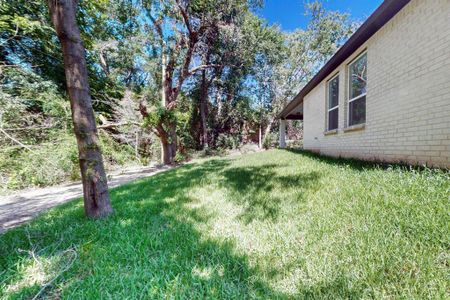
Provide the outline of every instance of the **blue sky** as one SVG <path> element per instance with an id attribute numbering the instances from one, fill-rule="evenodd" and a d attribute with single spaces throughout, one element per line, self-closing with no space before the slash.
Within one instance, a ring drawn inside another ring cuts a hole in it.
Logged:
<path id="1" fill-rule="evenodd" d="M 308 0 L 265 0 L 265 7 L 257 12 L 257 14 L 267 19 L 270 24 L 280 24 L 283 31 L 292 31 L 298 28 L 305 28 L 308 22 L 308 18 L 304 14 L 304 3 Z M 350 13 L 352 19 L 364 21 L 384 0 L 325 0 L 324 4 L 327 9 Z"/>

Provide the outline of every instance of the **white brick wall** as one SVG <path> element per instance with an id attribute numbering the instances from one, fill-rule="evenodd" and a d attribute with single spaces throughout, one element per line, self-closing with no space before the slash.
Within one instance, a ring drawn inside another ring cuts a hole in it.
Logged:
<path id="1" fill-rule="evenodd" d="M 450 168 L 450 0 L 413 0 L 406 6 L 333 73 L 306 96 L 304 100 L 304 149 L 316 151 L 326 155 L 349 157 L 371 160 L 380 160 L 390 162 L 405 162 L 413 164 L 426 164 L 430 166 Z M 366 127 L 360 131 L 344 132 L 347 117 L 348 79 L 347 67 L 349 62 L 367 48 L 368 68 L 368 91 L 366 101 Z M 331 135 L 325 135 L 326 113 L 326 82 L 338 72 L 340 76 L 339 123 L 338 133 Z"/>

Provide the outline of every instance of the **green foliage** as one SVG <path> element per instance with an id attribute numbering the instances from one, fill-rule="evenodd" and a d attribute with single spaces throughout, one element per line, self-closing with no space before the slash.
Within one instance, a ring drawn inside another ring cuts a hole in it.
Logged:
<path id="1" fill-rule="evenodd" d="M 20 149 L 0 152 L 0 171 L 7 179 L 7 188 L 12 189 L 24 188 L 30 186 L 44 186 L 59 183 L 67 179 L 72 180 L 79 179 L 78 152 L 74 138 L 67 135 L 60 137 L 58 141 L 42 144 L 31 151 Z"/>
<path id="2" fill-rule="evenodd" d="M 225 159 L 216 158 L 185 165 L 112 190 L 110 194 L 115 214 L 107 219 L 98 221 L 86 220 L 80 199 L 45 213 L 29 224 L 0 234 L 0 299 L 30 299 L 46 284 L 56 278 L 43 292 L 42 298 L 100 299 L 107 294 L 112 298 L 153 299 L 446 299 L 448 292 L 449 199 L 450 173 L 442 171 L 412 170 L 397 166 L 383 167 L 378 165 L 349 160 L 328 159 L 306 153 L 275 150 Z"/>
<path id="3" fill-rule="evenodd" d="M 263 142 L 262 144 L 263 148 L 267 150 L 272 148 L 276 145 L 277 139 L 277 135 L 273 133 L 269 133 L 264 137 Z"/>
<path id="4" fill-rule="evenodd" d="M 203 147 L 203 126 L 199 110 L 201 82 L 207 82 L 206 128 L 210 150 L 237 148 L 253 140 L 259 127 L 270 129 L 275 115 L 287 101 L 351 32 L 351 25 L 346 14 L 326 11 L 318 1 L 308 2 L 306 8 L 312 19 L 307 29 L 285 34 L 276 26 L 272 26 L 254 13 L 253 9 L 262 6 L 262 0 L 198 0 L 180 3 L 185 9 L 193 30 L 200 33 L 187 70 L 183 70 L 188 46 L 187 27 L 179 9 L 175 9 L 170 1 L 83 1 L 79 2 L 77 18 L 86 52 L 89 81 L 94 109 L 100 122 L 121 124 L 101 131 L 102 146 L 108 167 L 139 161 L 145 163 L 160 159 L 160 142 L 150 127 L 161 125 L 167 131 L 176 123 L 179 159 Z M 0 141 L 3 156 L 10 161 L 2 165 L 2 178 L 16 178 L 9 183 L 11 187 L 51 184 L 73 176 L 71 161 L 64 165 L 58 160 L 70 158 L 70 151 L 59 148 L 58 141 L 71 135 L 70 107 L 65 86 L 63 62 L 59 42 L 51 25 L 46 0 L 19 1 L 0 1 L 0 125 L 11 137 L 0 133 Z M 167 65 L 165 78 L 170 77 L 168 99 L 176 93 L 176 107 L 167 109 L 161 106 L 162 71 L 161 65 L 162 51 Z M 35 162 L 52 155 L 52 142 L 57 144 L 54 149 L 56 166 L 61 167 L 61 172 L 41 169 L 37 166 L 25 167 L 26 161 Z M 138 106 L 143 98 L 148 101 L 149 115 L 144 121 L 139 113 Z M 192 73 L 188 69 L 209 63 L 215 67 Z M 157 22 L 162 22 L 162 37 L 149 15 Z M 185 72 L 189 74 L 184 82 L 177 82 Z"/>
<path id="5" fill-rule="evenodd" d="M 55 117 L 68 121 L 70 117 L 70 110 L 69 103 L 60 93 L 57 87 L 53 81 L 46 80 L 39 75 L 31 71 L 17 67 L 3 68 L 0 65 L 0 84 L 2 88 L 0 90 L 0 110 L 4 115 L 3 122 L 7 125 L 23 122 L 25 120 L 14 120 L 14 114 L 21 114 L 23 119 L 25 111 L 41 112 L 45 117 Z M 18 111 L 13 109 L 15 105 L 23 107 Z M 8 116 L 12 113 L 12 117 Z"/>
<path id="6" fill-rule="evenodd" d="M 149 110 L 148 114 L 149 114 L 147 118 L 145 118 L 143 125 L 145 127 L 154 127 L 159 124 L 168 124 L 175 123 L 176 121 L 176 114 L 174 110 L 169 110 L 161 106 L 154 106 Z"/>
<path id="7" fill-rule="evenodd" d="M 177 151 L 177 152 L 174 159 L 175 161 L 175 162 L 179 163 L 187 160 L 187 158 L 188 158 L 186 154 L 180 153 L 182 152 Z"/>
<path id="8" fill-rule="evenodd" d="M 57 184 L 65 181 L 80 180 L 80 174 L 78 162 L 78 151 L 75 139 L 72 133 L 66 133 L 58 132 L 58 137 L 34 147 L 29 150 L 17 147 L 11 147 L 0 150 L 0 177 L 4 180 L 5 188 L 12 189 L 18 189 L 33 186 L 45 186 Z M 134 155 L 134 149 L 127 145 L 121 144 L 115 141 L 108 134 L 100 133 L 100 142 L 106 169 L 111 170 L 120 166 L 124 166 L 138 163 Z"/>
<path id="9" fill-rule="evenodd" d="M 238 135 L 224 134 L 219 134 L 217 139 L 216 146 L 220 149 L 235 149 L 239 147 L 240 145 L 240 139 Z"/>
<path id="10" fill-rule="evenodd" d="M 103 158 L 105 164 L 105 168 L 110 170 L 123 166 L 130 165 L 138 163 L 135 156 L 134 149 L 127 144 L 120 143 L 114 140 L 110 135 L 105 132 L 100 132 L 100 142 Z"/>
<path id="11" fill-rule="evenodd" d="M 195 108 L 193 103 L 190 103 L 190 99 L 183 97 L 179 101 L 180 105 L 176 111 L 177 129 L 177 136 L 179 147 L 179 152 L 183 153 L 185 157 L 189 149 L 198 149 L 198 141 L 192 133 L 192 118 L 195 114 L 194 112 Z"/>
<path id="12" fill-rule="evenodd" d="M 9 1 L 1 1 L 0 4 L 1 19 L 0 24 L 0 64 L 17 65 L 26 69 L 32 69 L 46 80 L 50 80 L 57 84 L 60 88 L 64 86 L 64 70 L 62 64 L 62 55 L 49 19 L 48 9 L 46 1 L 42 0 L 34 0 L 28 1 L 13 0 Z"/>

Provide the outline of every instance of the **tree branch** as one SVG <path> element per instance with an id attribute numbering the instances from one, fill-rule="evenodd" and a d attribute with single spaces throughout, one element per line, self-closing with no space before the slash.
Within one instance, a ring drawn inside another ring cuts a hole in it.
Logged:
<path id="1" fill-rule="evenodd" d="M 188 71 L 188 74 L 191 75 L 201 70 L 211 68 L 218 68 L 222 66 L 221 64 L 205 64 L 193 68 Z"/>
<path id="2" fill-rule="evenodd" d="M 184 22 L 189 33 L 189 35 L 192 35 L 194 33 L 192 29 L 192 27 L 189 21 L 189 17 L 186 10 L 183 8 L 179 0 L 176 1 L 177 5 L 178 9 L 179 9 L 182 16 Z"/>
<path id="3" fill-rule="evenodd" d="M 135 125 L 140 126 L 141 124 L 137 122 L 133 122 L 132 121 L 128 122 L 112 123 L 110 123 L 97 126 L 98 129 L 108 129 L 116 127 L 124 126 L 129 125 Z"/>
<path id="4" fill-rule="evenodd" d="M 30 151 L 32 151 L 32 149 L 28 146 L 19 141 L 10 135 L 4 130 L 1 128 L 0 127 L 0 132 L 1 132 L 7 137 L 22 147 Z"/>

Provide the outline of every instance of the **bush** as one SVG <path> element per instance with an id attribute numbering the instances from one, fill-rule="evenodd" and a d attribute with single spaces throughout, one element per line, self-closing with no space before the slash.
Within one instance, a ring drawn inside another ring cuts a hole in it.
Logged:
<path id="1" fill-rule="evenodd" d="M 7 179 L 7 189 L 15 189 L 24 188 L 30 186 L 45 186 L 59 183 L 68 179 L 73 180 L 79 179 L 78 153 L 75 139 L 66 135 L 56 143 L 46 143 L 34 148 L 30 151 L 23 149 L 17 149 L 2 154 L 3 158 L 9 163 L 0 165 L 0 169 Z"/>
<path id="2" fill-rule="evenodd" d="M 132 165 L 138 163 L 138 162 L 135 156 L 135 151 L 133 147 L 127 144 L 121 144 L 115 141 L 110 135 L 100 132 L 100 142 L 104 161 L 106 169 L 112 169 L 116 166 Z"/>
<path id="3" fill-rule="evenodd" d="M 183 154 L 179 151 L 178 150 L 174 158 L 175 162 L 179 163 L 180 162 L 186 161 L 188 157 L 186 157 L 188 156 Z"/>
<path id="4" fill-rule="evenodd" d="M 275 147 L 277 138 L 276 134 L 272 133 L 268 133 L 264 138 L 263 143 L 263 148 L 267 150 L 268 149 Z"/>
<path id="5" fill-rule="evenodd" d="M 44 143 L 34 146 L 31 151 L 21 148 L 10 148 L 0 152 L 0 179 L 7 189 L 20 189 L 32 186 L 47 186 L 57 184 L 68 180 L 72 181 L 80 179 L 80 173 L 78 159 L 78 151 L 75 138 L 72 134 L 66 133 L 59 133 L 60 137 L 57 142 L 51 143 Z M 100 134 L 100 139 L 105 167 L 108 170 L 121 166 L 134 163 L 138 163 L 134 155 L 134 149 L 127 145 L 119 144 L 109 136 L 105 134 Z"/>
<path id="6" fill-rule="evenodd" d="M 243 154 L 252 153 L 258 152 L 260 150 L 258 144 L 250 143 L 244 145 L 240 148 L 240 152 Z"/>
<path id="7" fill-rule="evenodd" d="M 235 149 L 239 147 L 240 143 L 240 141 L 239 136 L 228 135 L 224 134 L 219 134 L 218 138 L 217 139 L 217 147 L 221 149 Z"/>

